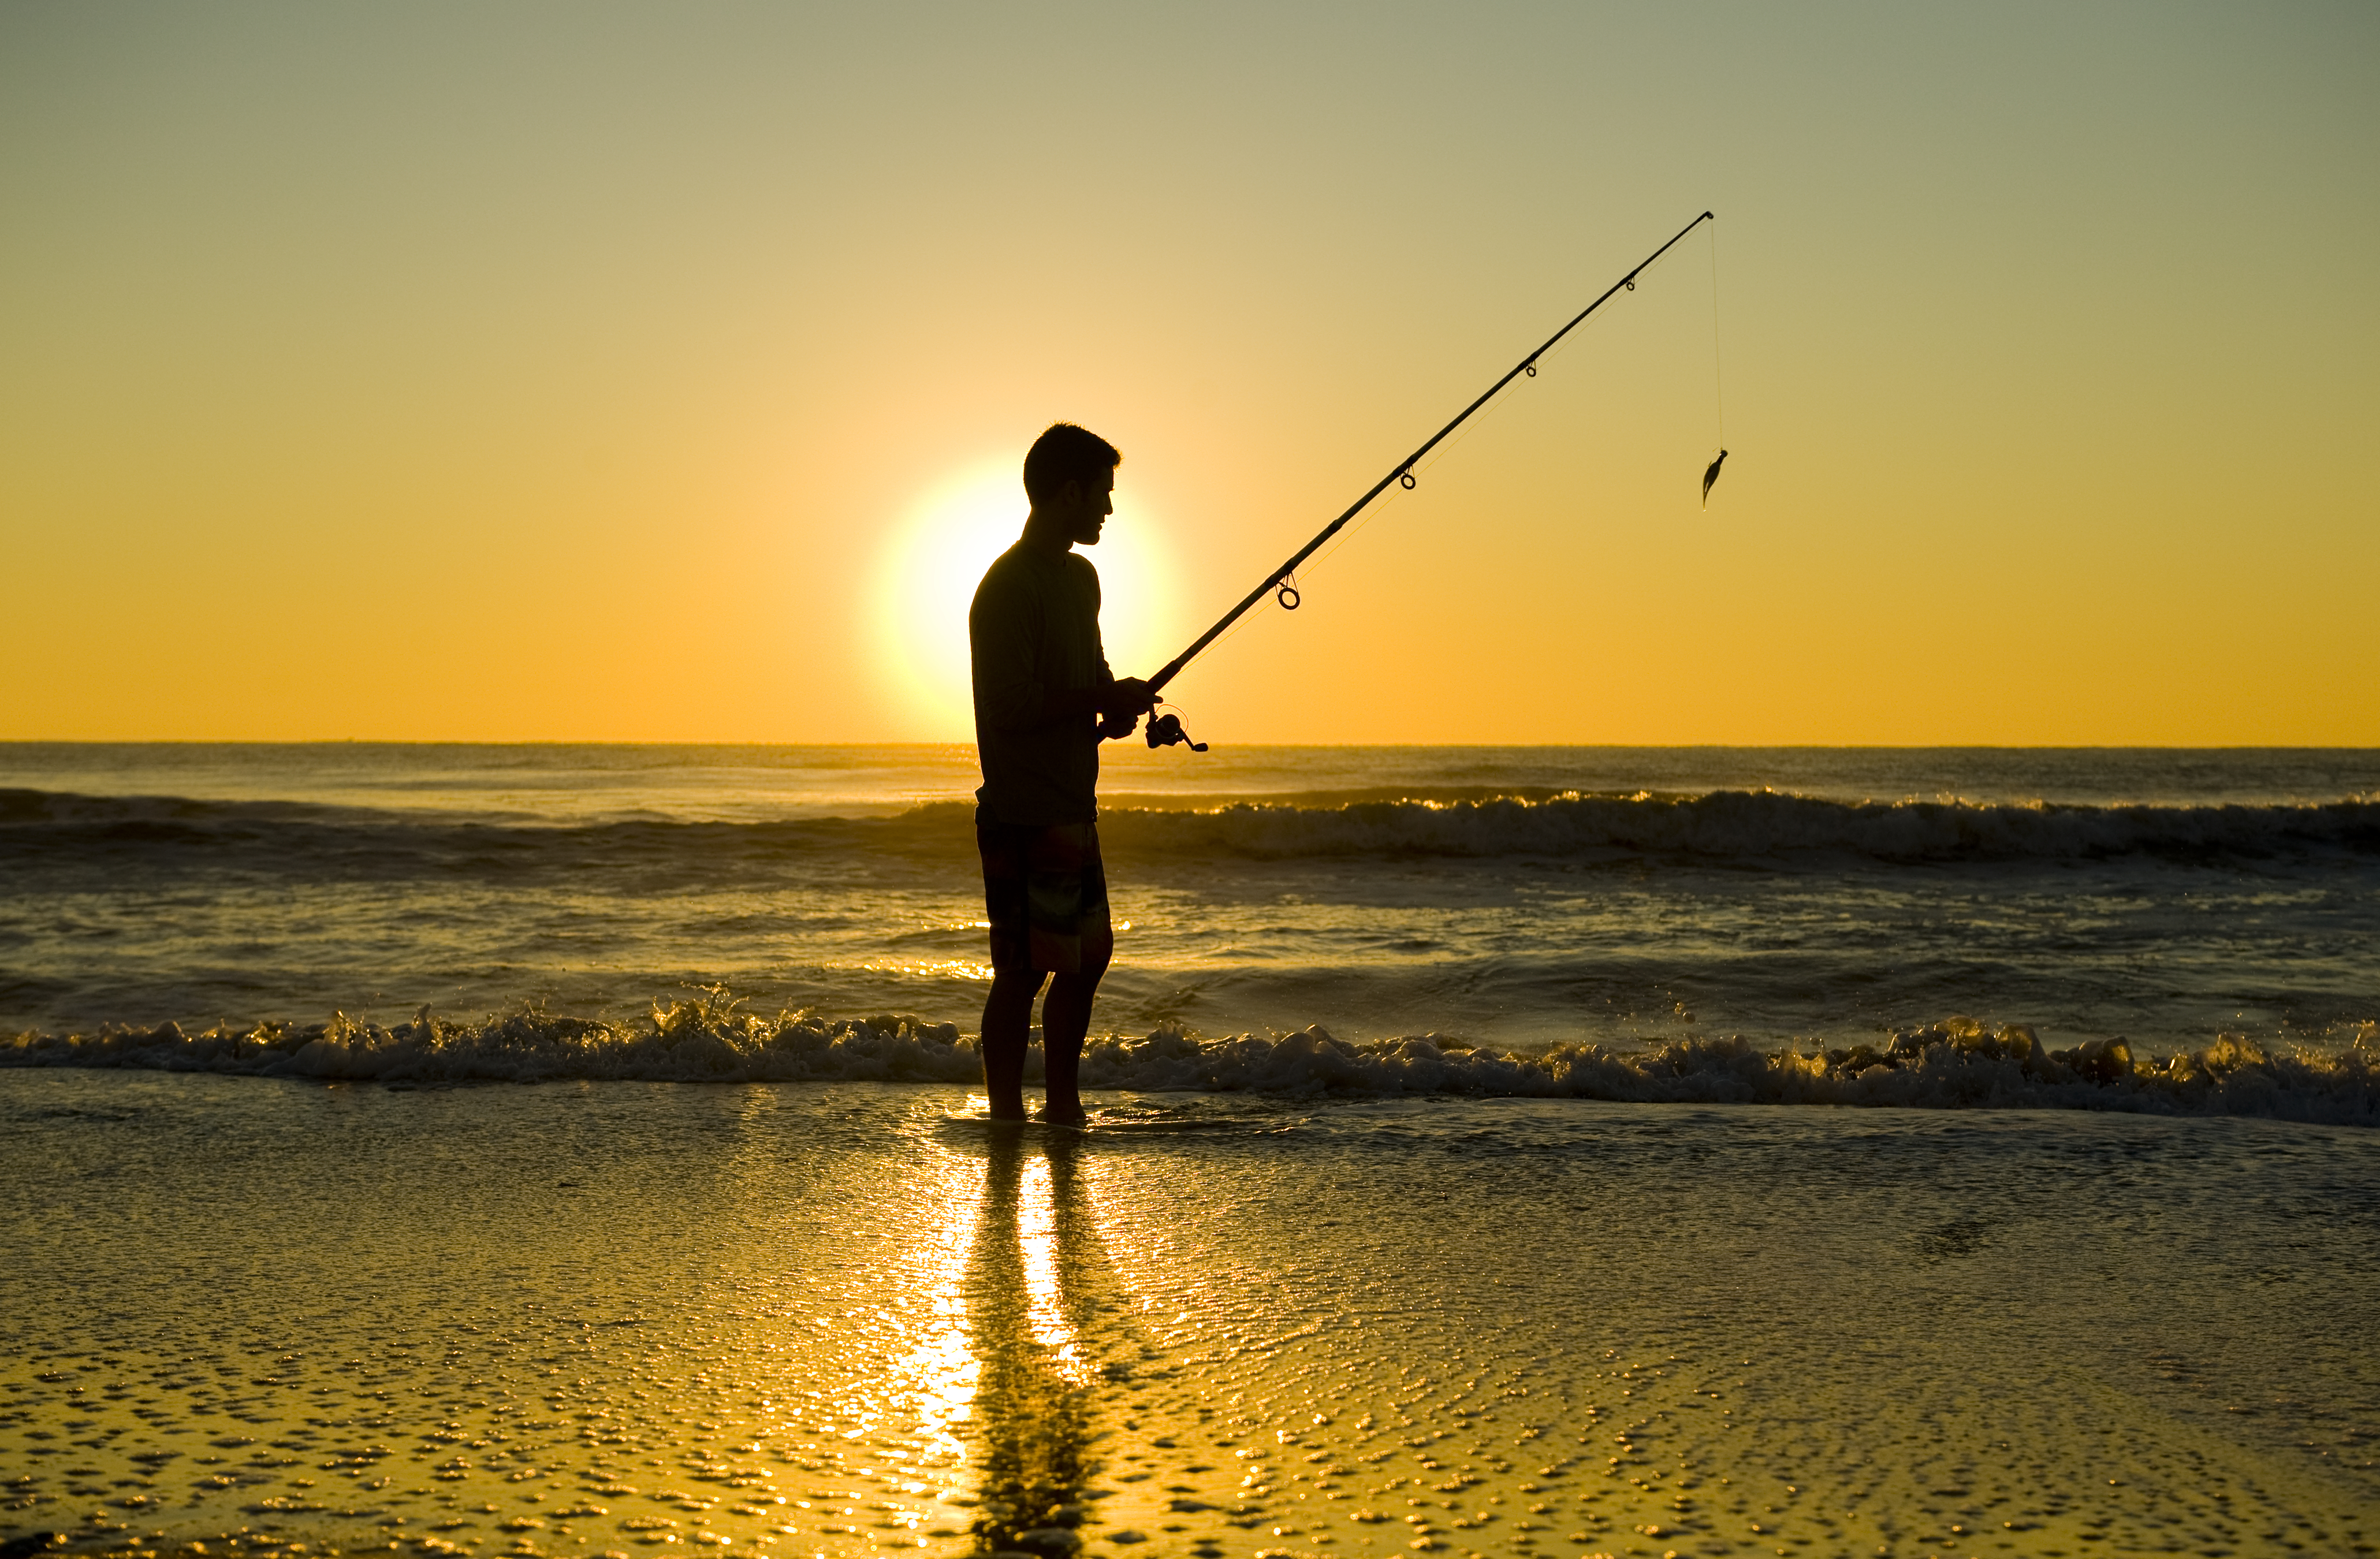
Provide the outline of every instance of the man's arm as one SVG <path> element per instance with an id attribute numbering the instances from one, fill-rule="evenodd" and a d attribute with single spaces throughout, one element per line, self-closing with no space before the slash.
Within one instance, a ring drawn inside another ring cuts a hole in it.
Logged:
<path id="1" fill-rule="evenodd" d="M 1052 688 L 1034 677 L 1040 619 L 1026 593 L 1006 581 L 992 581 L 977 594 L 969 613 L 972 680 L 976 709 L 985 723 L 1000 730 L 1026 730 L 1096 716 L 1112 719 L 1134 719 L 1152 707 L 1154 700 L 1142 679 L 1108 680 L 1088 688 Z"/>
<path id="2" fill-rule="evenodd" d="M 1123 713 L 1113 707 L 1111 699 L 1099 705 L 1097 735 L 1102 741 L 1118 740 L 1130 736 L 1136 728 L 1140 708 Z M 1106 657 L 1102 642 L 1098 651 L 1099 679 L 1102 687 L 1112 691 L 1118 682 Z M 1092 585 L 1095 603 L 1102 599 L 1095 571 Z"/>
<path id="3" fill-rule="evenodd" d="M 1141 678 L 1111 681 L 1106 690 L 1108 701 L 1099 707 L 1100 720 L 1097 731 L 1102 740 L 1119 740 L 1132 735 L 1137 727 L 1139 717 L 1152 711 L 1157 698 Z"/>
<path id="4" fill-rule="evenodd" d="M 1038 621 L 1012 582 L 989 576 L 973 599 L 969 614 L 972 689 L 977 717 L 991 728 L 1006 730 L 1030 729 L 1043 723 L 1044 687 L 1034 676 Z"/>
<path id="5" fill-rule="evenodd" d="M 1095 714 L 1110 719 L 1133 719 L 1153 708 L 1154 697 L 1142 678 L 1111 680 L 1098 687 L 1045 691 L 1045 698 L 1051 719 L 1068 719 Z"/>

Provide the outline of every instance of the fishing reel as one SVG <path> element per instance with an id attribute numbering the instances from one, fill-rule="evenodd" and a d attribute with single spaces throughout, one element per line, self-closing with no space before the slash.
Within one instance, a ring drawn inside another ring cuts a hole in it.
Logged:
<path id="1" fill-rule="evenodd" d="M 1169 712 L 1160 715 L 1153 713 L 1147 729 L 1146 741 L 1151 749 L 1175 744 L 1185 744 L 1195 753 L 1205 753 L 1209 749 L 1207 743 L 1192 741 L 1184 729 L 1178 713 Z"/>

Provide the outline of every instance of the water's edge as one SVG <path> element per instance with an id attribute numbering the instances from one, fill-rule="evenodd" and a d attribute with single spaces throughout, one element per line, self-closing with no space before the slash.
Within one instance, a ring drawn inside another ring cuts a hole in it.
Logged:
<path id="1" fill-rule="evenodd" d="M 1681 1039 L 1635 1050 L 1579 1044 L 1525 1052 L 1461 1045 L 1433 1034 L 1350 1045 L 1316 1025 L 1293 1033 L 1203 1040 L 1169 1026 L 1142 1036 L 1094 1038 L 1084 1052 L 1082 1082 L 1092 1089 L 1344 1097 L 1437 1094 L 1741 1105 L 2106 1110 L 2186 1116 L 2247 1116 L 2336 1125 L 2380 1126 L 2380 1024 L 2364 1024 L 2345 1051 L 2270 1050 L 2240 1034 L 2158 1058 L 2112 1038 L 2053 1052 L 2025 1025 L 2000 1028 L 1958 1018 L 1898 1033 L 1884 1045 L 1764 1049 L 1739 1038 Z M 954 1026 L 900 1014 L 833 1021 L 801 1012 L 762 1018 L 720 994 L 656 1008 L 650 1022 L 618 1023 L 531 1010 L 472 1023 L 423 1016 L 393 1027 L 336 1016 L 327 1023 L 110 1030 L 90 1034 L 22 1033 L 0 1041 L 0 1067 L 140 1070 L 401 1084 L 579 1081 L 968 1083 L 982 1075 L 976 1042 Z M 1040 1075 L 1038 1039 L 1027 1076 Z"/>

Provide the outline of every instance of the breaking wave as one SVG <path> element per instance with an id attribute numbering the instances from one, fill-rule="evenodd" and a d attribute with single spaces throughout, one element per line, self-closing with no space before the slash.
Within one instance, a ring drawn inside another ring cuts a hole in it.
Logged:
<path id="1" fill-rule="evenodd" d="M 1956 801 L 1844 802 L 1773 791 L 1722 791 L 1691 795 L 1589 794 L 1241 804 L 1196 810 L 1131 807 L 1103 813 L 1101 836 L 1111 854 L 1277 859 L 1359 856 L 1650 856 L 1778 862 L 1811 854 L 1903 862 L 2054 860 L 2144 855 L 2190 860 L 2380 853 L 2380 800 L 2362 795 L 2325 803 L 2193 804 L 1985 804 Z M 373 871 L 571 869 L 610 862 L 774 860 L 822 852 L 936 856 L 971 852 L 972 803 L 932 803 L 887 818 L 820 817 L 741 823 L 638 817 L 564 826 L 269 802 L 210 802 L 174 797 L 109 797 L 0 790 L 0 860 L 243 856 L 294 870 Z"/>
<path id="2" fill-rule="evenodd" d="M 2237 1034 L 2157 1060 L 2114 1038 L 2052 1052 L 2024 1025 L 1999 1028 L 1959 1018 L 1900 1032 L 1881 1046 L 1765 1050 L 1740 1039 L 1682 1039 L 1635 1051 L 1585 1044 L 1522 1054 L 1464 1045 L 1430 1035 L 1351 1045 L 1317 1025 L 1290 1034 L 1203 1040 L 1166 1027 L 1138 1038 L 1109 1036 L 1087 1046 L 1081 1077 L 1087 1088 L 1313 1098 L 1449 1094 L 1696 1104 L 2102 1110 L 2194 1116 L 2246 1116 L 2335 1125 L 2380 1126 L 2380 1023 L 2365 1023 L 2344 1053 L 2274 1052 Z M 977 1045 L 953 1026 L 901 1015 L 830 1021 L 807 1012 L 760 1018 L 716 992 L 687 1003 L 656 1005 L 649 1021 L 624 1024 L 528 1010 L 474 1024 L 429 1016 L 389 1028 L 336 1015 L 327 1023 L 186 1031 L 175 1023 L 80 1035 L 23 1034 L 0 1042 L 0 1067 L 113 1068 L 414 1084 L 574 1081 L 971 1083 L 982 1076 Z M 1028 1061 L 1028 1078 L 1039 1077 L 1038 1045 Z"/>
<path id="3" fill-rule="evenodd" d="M 1101 834 L 1125 847 L 1271 857 L 1370 853 L 1456 856 L 1644 854 L 1730 859 L 1776 857 L 1808 852 L 1857 854 L 1886 860 L 2051 859 L 2132 854 L 2255 856 L 2318 851 L 2380 852 L 2380 804 L 2362 799 L 2306 805 L 2173 805 L 1986 804 L 1954 801 L 1843 802 L 1765 791 L 1712 792 L 1690 797 L 1566 795 L 1541 800 L 1408 801 L 1314 808 L 1242 804 L 1201 813 L 1136 812 L 1104 816 Z"/>

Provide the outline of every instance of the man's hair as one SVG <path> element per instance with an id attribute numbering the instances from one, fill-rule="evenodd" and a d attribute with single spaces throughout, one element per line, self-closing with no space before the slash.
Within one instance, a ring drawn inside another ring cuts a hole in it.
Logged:
<path id="1" fill-rule="evenodd" d="M 1056 498 L 1067 481 L 1078 482 L 1087 489 L 1121 463 L 1121 453 L 1108 441 L 1080 426 L 1062 421 L 1050 427 L 1036 440 L 1025 457 L 1022 479 L 1029 499 L 1036 504 Z"/>

